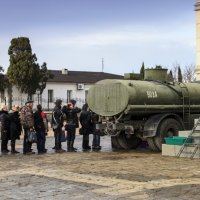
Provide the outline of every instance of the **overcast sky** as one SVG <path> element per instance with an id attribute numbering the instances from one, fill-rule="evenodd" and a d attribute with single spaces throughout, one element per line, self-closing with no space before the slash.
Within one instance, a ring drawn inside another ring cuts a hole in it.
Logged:
<path id="1" fill-rule="evenodd" d="M 194 8 L 195 0 L 0 0 L 0 65 L 6 69 L 9 65 L 8 49 L 12 38 L 17 37 L 24 36 L 30 39 L 32 50 L 36 55 L 40 64 L 46 61 L 49 69 L 58 69 L 67 68 L 70 70 L 93 71 L 102 71 L 102 56 L 104 59 L 104 72 L 119 74 L 131 72 L 139 72 L 143 60 L 146 67 L 152 67 L 156 65 L 161 65 L 170 69 L 176 62 L 183 66 L 188 65 L 195 64 L 195 13 Z"/>

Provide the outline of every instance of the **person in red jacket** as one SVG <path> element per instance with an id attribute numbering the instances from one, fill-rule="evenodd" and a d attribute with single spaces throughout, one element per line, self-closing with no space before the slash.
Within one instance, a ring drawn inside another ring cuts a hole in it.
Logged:
<path id="1" fill-rule="evenodd" d="M 34 114 L 34 124 L 35 130 L 37 134 L 37 149 L 39 154 L 45 153 L 48 151 L 45 148 L 46 135 L 45 134 L 46 130 L 45 125 L 43 119 L 44 114 L 42 110 L 42 106 L 40 105 L 41 104 L 37 105 L 37 110 Z"/>

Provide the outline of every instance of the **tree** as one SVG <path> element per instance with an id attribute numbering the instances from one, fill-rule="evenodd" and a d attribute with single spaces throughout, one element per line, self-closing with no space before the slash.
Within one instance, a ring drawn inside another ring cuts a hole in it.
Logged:
<path id="1" fill-rule="evenodd" d="M 190 65 L 186 66 L 185 65 L 183 76 L 183 81 L 187 83 L 187 82 L 191 82 L 196 80 L 195 73 L 195 66 L 193 65 L 188 66 Z"/>
<path id="2" fill-rule="evenodd" d="M 140 74 L 141 80 L 144 80 L 144 74 L 145 66 L 143 61 L 140 71 Z"/>
<path id="3" fill-rule="evenodd" d="M 0 66 L 0 93 L 3 93 L 4 92 L 7 85 L 7 81 L 5 79 L 5 75 L 1 72 L 4 72 L 4 70 L 2 66 Z"/>
<path id="4" fill-rule="evenodd" d="M 38 88 L 40 92 L 40 94 L 42 94 L 44 89 L 46 88 L 46 83 L 49 78 L 53 78 L 53 75 L 48 71 L 46 62 L 45 62 L 41 65 L 40 76 L 40 81 L 39 88 Z"/>
<path id="5" fill-rule="evenodd" d="M 15 85 L 19 88 L 21 92 L 28 94 L 28 98 L 31 98 L 32 95 L 35 94 L 36 90 L 40 90 L 42 92 L 46 86 L 46 82 L 49 77 L 50 79 L 50 75 L 47 70 L 46 63 L 41 66 L 37 63 L 37 58 L 35 54 L 32 54 L 32 50 L 29 38 L 25 37 L 21 37 L 17 38 L 13 38 L 11 41 L 11 44 L 8 50 L 8 53 L 10 57 L 10 63 L 7 74 L 8 75 L 8 79 L 10 83 Z"/>
<path id="6" fill-rule="evenodd" d="M 195 81 L 196 77 L 195 76 L 195 66 L 193 65 L 186 65 L 183 69 L 183 74 L 182 74 L 180 66 L 178 63 L 176 63 L 173 65 L 173 69 L 172 67 L 174 81 L 183 82 L 190 82 Z"/>
<path id="7" fill-rule="evenodd" d="M 173 64 L 172 72 L 174 81 L 177 82 L 182 82 L 183 81 L 182 78 L 183 80 L 182 76 L 183 78 L 180 65 L 176 62 L 176 63 Z"/>
<path id="8" fill-rule="evenodd" d="M 182 82 L 183 81 L 182 78 L 182 74 L 180 66 L 178 66 L 178 82 Z"/>
<path id="9" fill-rule="evenodd" d="M 176 83 L 178 80 L 178 76 L 177 75 L 178 71 L 178 67 L 181 66 L 177 63 L 174 63 L 173 65 L 172 72 L 173 76 L 173 79 Z"/>
<path id="10" fill-rule="evenodd" d="M 174 81 L 173 76 L 172 70 L 171 69 L 167 76 L 167 81 L 172 82 Z"/>

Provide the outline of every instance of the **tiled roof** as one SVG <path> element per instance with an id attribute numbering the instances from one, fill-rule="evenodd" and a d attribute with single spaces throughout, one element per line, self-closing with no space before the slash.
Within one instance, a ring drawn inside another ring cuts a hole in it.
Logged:
<path id="1" fill-rule="evenodd" d="M 98 81 L 105 79 L 124 79 L 124 76 L 118 75 L 102 72 L 98 72 L 80 71 L 67 71 L 67 74 L 62 74 L 62 70 L 48 70 L 54 75 L 53 79 L 50 79 L 46 82 L 50 82 L 75 83 L 95 83 Z"/>

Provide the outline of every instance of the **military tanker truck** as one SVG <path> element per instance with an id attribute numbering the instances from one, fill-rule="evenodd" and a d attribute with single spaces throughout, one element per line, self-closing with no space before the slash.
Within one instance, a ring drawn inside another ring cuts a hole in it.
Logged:
<path id="1" fill-rule="evenodd" d="M 160 151 L 165 137 L 176 136 L 179 130 L 184 130 L 191 129 L 194 124 L 194 119 L 200 117 L 200 82 L 185 83 L 167 82 L 167 69 L 146 69 L 145 71 L 144 80 L 103 80 L 98 82 L 89 89 L 87 100 L 89 106 L 91 110 L 100 116 L 99 122 L 96 126 L 99 131 L 103 132 L 107 135 L 111 136 L 112 146 L 118 149 L 128 149 L 137 148 L 142 139 L 148 142 L 150 148 L 155 151 Z"/>

